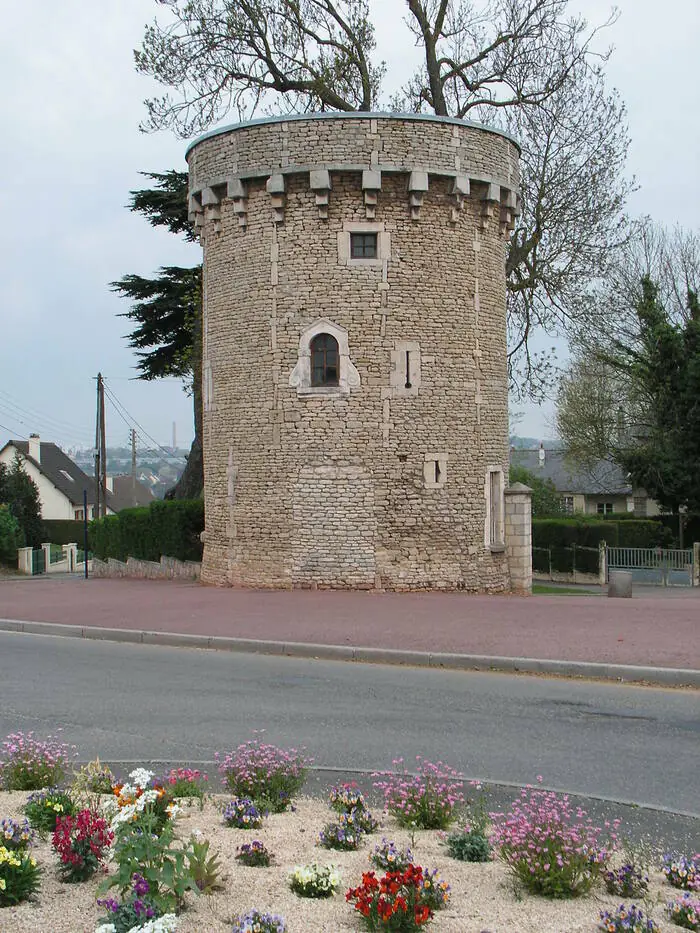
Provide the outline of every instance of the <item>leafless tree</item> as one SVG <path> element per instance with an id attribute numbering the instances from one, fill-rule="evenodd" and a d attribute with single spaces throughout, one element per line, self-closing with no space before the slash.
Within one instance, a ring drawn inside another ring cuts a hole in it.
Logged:
<path id="1" fill-rule="evenodd" d="M 410 109 L 463 118 L 476 108 L 506 109 L 515 106 L 541 105 L 563 87 L 573 69 L 589 61 L 592 46 L 599 29 L 590 29 L 581 17 L 567 16 L 568 0 L 406 0 L 409 12 L 407 22 L 425 56 L 424 65 L 404 88 L 403 97 Z M 618 16 L 613 9 L 605 27 Z"/>
<path id="2" fill-rule="evenodd" d="M 143 128 L 147 130 L 170 128 L 185 138 L 201 132 L 233 110 L 241 120 L 272 104 L 278 112 L 326 110 L 349 111 L 372 109 L 376 104 L 384 66 L 370 61 L 376 43 L 365 0 L 239 0 L 155 0 L 168 11 L 167 23 L 156 22 L 146 28 L 142 49 L 135 51 L 136 68 L 179 94 L 174 100 L 170 95 L 146 101 L 148 116 Z"/>
<path id="3" fill-rule="evenodd" d="M 552 361 L 548 349 L 533 350 L 533 334 L 562 335 L 601 312 L 590 296 L 590 282 L 601 278 L 627 234 L 623 208 L 632 184 L 623 174 L 628 145 L 624 108 L 617 95 L 605 87 L 604 67 L 609 51 L 598 49 L 600 30 L 617 19 L 616 10 L 597 28 L 568 13 L 569 0 L 406 0 L 406 23 L 424 54 L 424 64 L 389 105 L 393 109 L 477 119 L 510 131 L 522 143 L 523 213 L 510 243 L 507 267 L 511 382 L 518 394 L 540 396 L 552 385 Z M 258 111 L 369 110 L 378 107 L 384 64 L 373 62 L 375 39 L 367 0 L 156 0 L 167 12 L 166 21 L 149 26 L 136 57 L 137 68 L 176 94 L 149 101 L 145 129 L 170 128 L 187 137 L 210 126 L 232 110 L 242 119 Z"/>
<path id="4" fill-rule="evenodd" d="M 606 89 L 601 68 L 580 64 L 570 71 L 561 88 L 538 107 L 513 108 L 505 113 L 504 125 L 523 144 L 521 157 L 523 212 L 510 240 L 507 261 L 510 381 L 517 392 L 534 396 L 545 394 L 551 384 L 552 368 L 547 352 L 532 353 L 532 333 L 567 336 L 600 314 L 600 309 L 590 296 L 590 283 L 605 275 L 631 233 L 623 209 L 634 184 L 624 173 L 628 141 L 624 107 L 617 94 Z"/>

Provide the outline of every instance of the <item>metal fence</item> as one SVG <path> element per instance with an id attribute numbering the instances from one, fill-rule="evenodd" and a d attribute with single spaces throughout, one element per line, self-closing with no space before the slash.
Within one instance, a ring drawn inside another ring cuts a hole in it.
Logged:
<path id="1" fill-rule="evenodd" d="M 632 572 L 635 582 L 669 586 L 693 586 L 693 549 L 680 549 L 607 547 L 606 566 L 608 574 L 612 570 L 624 570 Z"/>

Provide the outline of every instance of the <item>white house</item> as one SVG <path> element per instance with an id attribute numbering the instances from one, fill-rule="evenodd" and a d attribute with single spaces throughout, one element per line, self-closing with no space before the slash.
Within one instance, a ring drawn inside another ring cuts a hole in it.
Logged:
<path id="1" fill-rule="evenodd" d="M 84 519 L 84 490 L 87 494 L 89 520 L 94 517 L 95 499 L 95 480 L 83 472 L 55 443 L 41 442 L 39 434 L 31 434 L 28 441 L 10 440 L 0 449 L 0 461 L 10 467 L 17 455 L 22 459 L 24 472 L 35 482 L 39 490 L 42 518 L 47 520 L 60 519 Z M 107 514 L 114 514 L 112 495 L 107 492 Z"/>

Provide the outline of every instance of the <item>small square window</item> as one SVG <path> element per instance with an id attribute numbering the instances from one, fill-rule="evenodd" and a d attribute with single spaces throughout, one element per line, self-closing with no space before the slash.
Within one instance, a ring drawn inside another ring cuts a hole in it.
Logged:
<path id="1" fill-rule="evenodd" d="M 378 233 L 350 233 L 350 259 L 376 259 L 378 256 Z"/>
<path id="2" fill-rule="evenodd" d="M 607 515 L 609 514 L 613 514 L 613 503 L 609 502 L 597 502 L 597 514 Z"/>

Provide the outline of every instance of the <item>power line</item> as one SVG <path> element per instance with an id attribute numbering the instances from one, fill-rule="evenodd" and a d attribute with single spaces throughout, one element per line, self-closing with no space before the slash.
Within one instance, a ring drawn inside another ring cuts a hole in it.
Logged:
<path id="1" fill-rule="evenodd" d="M 51 430 L 70 430 L 83 436 L 89 435 L 84 425 L 79 426 L 71 422 L 49 416 L 29 407 L 18 404 L 7 392 L 0 390 L 0 395 L 5 401 L 0 400 L 5 408 L 9 407 L 15 410 L 13 417 L 21 423 L 26 423 L 19 416 L 21 415 L 40 422 L 47 427 L 55 426 Z"/>
<path id="2" fill-rule="evenodd" d="M 105 382 L 104 389 L 110 401 L 117 411 L 117 412 L 129 427 L 135 426 L 137 433 L 142 439 L 148 438 L 155 446 L 153 452 L 159 451 L 167 458 L 183 462 L 185 458 L 173 454 L 157 442 L 129 412 L 123 404 L 119 401 L 114 393 Z M 130 419 L 131 425 L 126 419 Z"/>
<path id="3" fill-rule="evenodd" d="M 16 434 L 19 438 L 24 440 L 28 440 L 28 438 L 3 424 L 0 424 L 0 428 L 7 431 L 11 435 Z"/>

